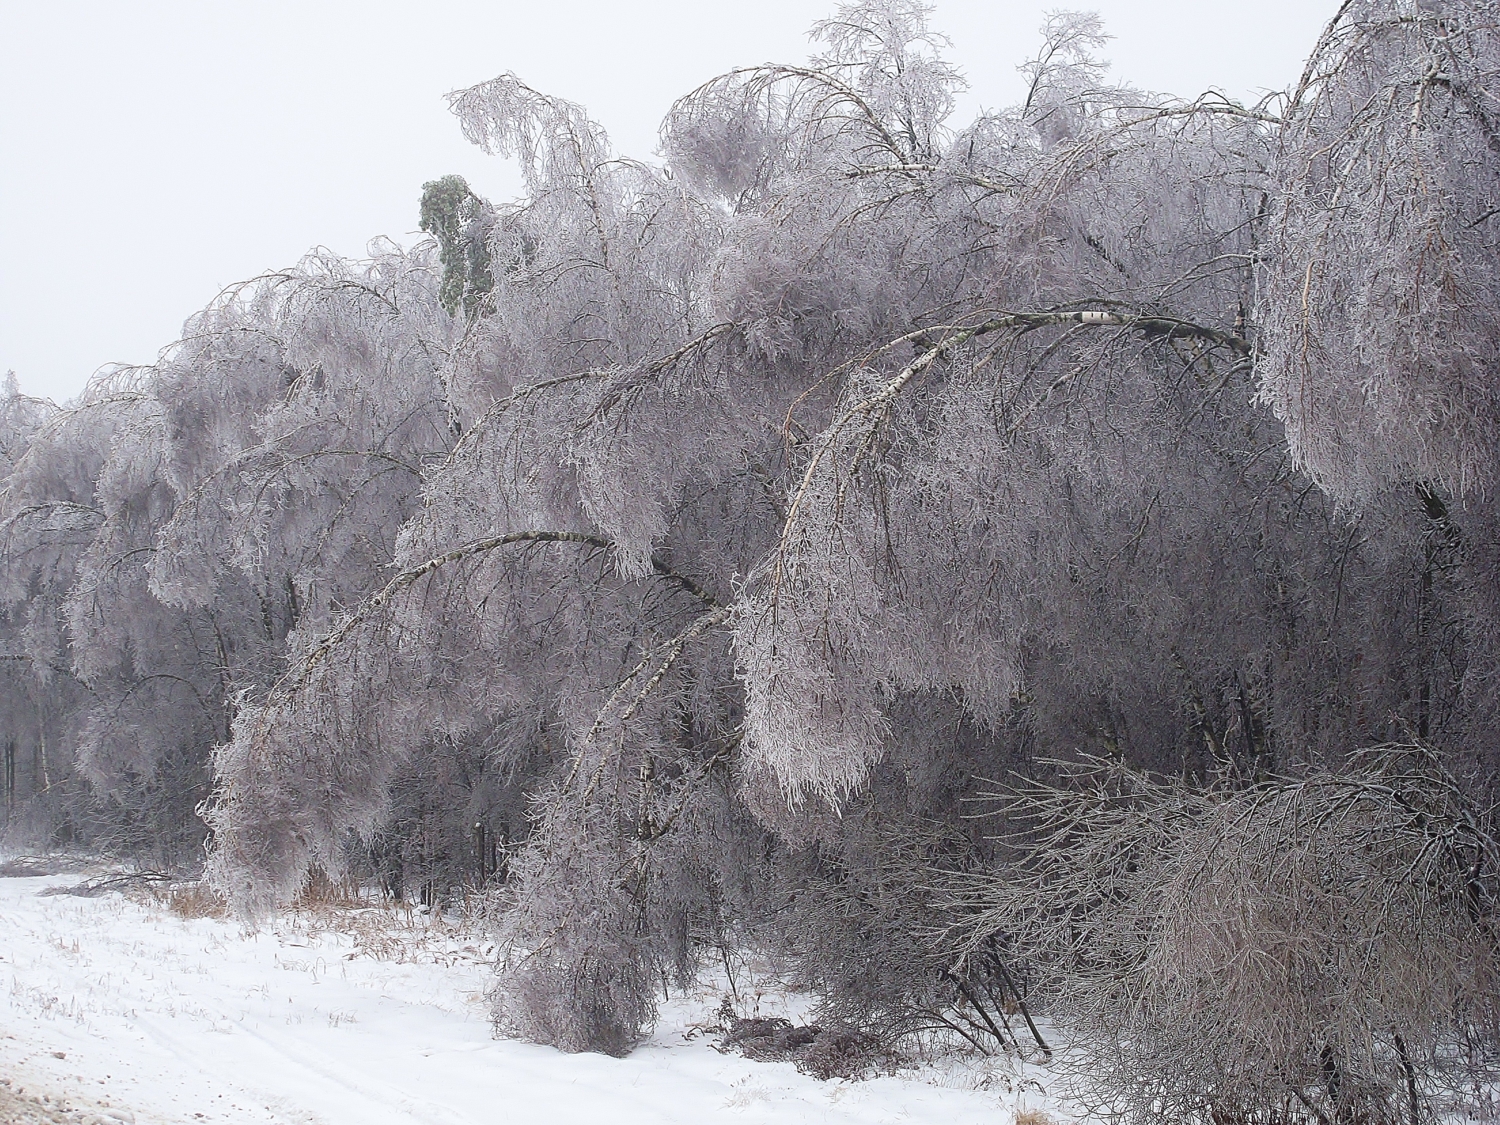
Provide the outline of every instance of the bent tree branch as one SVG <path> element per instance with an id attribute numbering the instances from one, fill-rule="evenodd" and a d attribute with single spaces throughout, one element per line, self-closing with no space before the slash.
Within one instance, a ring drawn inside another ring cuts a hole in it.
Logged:
<path id="1" fill-rule="evenodd" d="M 316 667 L 344 642 L 352 631 L 370 620 L 398 594 L 445 566 L 518 543 L 575 543 L 609 551 L 614 545 L 610 540 L 587 533 L 543 530 L 527 530 L 482 538 L 460 546 L 401 572 L 379 590 L 368 597 L 336 627 L 311 647 L 301 662 L 294 679 L 282 678 L 272 695 L 290 695 L 301 686 Z M 721 608 L 719 602 L 696 582 L 674 570 L 654 553 L 651 560 L 654 572 L 715 609 Z"/>
<path id="2" fill-rule="evenodd" d="M 941 326 L 917 330 L 869 353 L 868 360 L 905 341 L 929 345 L 915 359 L 872 394 L 847 408 L 829 427 L 810 459 L 783 522 L 772 587 L 779 591 L 785 572 L 785 557 L 794 527 L 824 459 L 835 447 L 842 433 L 857 419 L 881 417 L 897 396 L 913 381 L 950 352 L 974 339 L 1003 331 L 1022 333 L 1048 327 L 1068 325 L 1086 328 L 1119 328 L 1168 341 L 1194 339 L 1209 347 L 1226 347 L 1242 360 L 1249 360 L 1255 351 L 1248 340 L 1234 333 L 1165 315 L 1139 314 L 1118 310 L 1059 310 L 1034 312 L 1006 312 L 978 324 Z"/>

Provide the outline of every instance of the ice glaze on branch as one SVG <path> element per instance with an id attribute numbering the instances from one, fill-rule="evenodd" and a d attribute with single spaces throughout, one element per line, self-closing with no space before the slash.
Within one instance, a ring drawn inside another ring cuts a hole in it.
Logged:
<path id="1" fill-rule="evenodd" d="M 298 667 L 295 679 L 289 683 L 286 677 L 278 684 L 278 690 L 296 690 L 317 665 L 345 640 L 351 631 L 368 621 L 396 595 L 446 565 L 518 543 L 577 543 L 608 551 L 614 546 L 609 540 L 585 533 L 557 531 L 521 531 L 476 540 L 434 557 L 397 575 L 378 591 L 371 595 L 331 632 L 312 646 Z M 673 583 L 711 607 L 719 608 L 719 602 L 693 580 L 675 571 L 657 555 L 652 555 L 653 569 L 658 576 Z"/>
<path id="2" fill-rule="evenodd" d="M 907 334 L 867 355 L 868 360 L 905 341 L 927 344 L 927 349 L 873 394 L 847 408 L 825 432 L 825 437 L 813 454 L 787 512 L 781 536 L 776 572 L 777 586 L 784 571 L 782 558 L 789 536 L 820 465 L 844 429 L 859 416 L 869 417 L 882 410 L 916 378 L 949 352 L 978 337 L 1008 330 L 1023 333 L 1051 326 L 1074 325 L 1089 328 L 1116 327 L 1134 331 L 1150 338 L 1199 340 L 1210 346 L 1227 347 L 1243 360 L 1251 359 L 1254 349 L 1248 340 L 1237 334 L 1163 315 L 1092 309 L 1005 313 L 973 326 L 952 325 L 921 329 Z M 938 334 L 945 334 L 935 343 L 927 343 Z"/>

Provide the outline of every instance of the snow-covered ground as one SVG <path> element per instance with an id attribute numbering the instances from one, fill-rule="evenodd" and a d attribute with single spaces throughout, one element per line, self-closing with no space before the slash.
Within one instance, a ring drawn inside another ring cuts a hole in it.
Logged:
<path id="1" fill-rule="evenodd" d="M 291 915 L 253 934 L 221 918 L 184 918 L 156 903 L 110 894 L 92 899 L 36 892 L 81 880 L 79 875 L 0 879 L 0 1082 L 72 1108 L 69 1120 L 152 1125 L 224 1122 L 299 1125 L 470 1125 L 508 1123 L 758 1122 L 1012 1124 L 1017 1111 L 1048 1104 L 1033 1081 L 1021 1090 L 1008 1063 L 929 1068 L 863 1082 L 819 1082 L 786 1063 L 761 1063 L 713 1050 L 710 1036 L 690 1034 L 694 1022 L 711 1022 L 718 998 L 709 992 L 668 1003 L 654 1037 L 627 1059 L 559 1053 L 549 1048 L 493 1038 L 482 996 L 490 976 L 485 945 L 461 929 L 376 909 L 337 916 Z M 763 998 L 763 1015 L 779 1014 L 775 992 Z"/>

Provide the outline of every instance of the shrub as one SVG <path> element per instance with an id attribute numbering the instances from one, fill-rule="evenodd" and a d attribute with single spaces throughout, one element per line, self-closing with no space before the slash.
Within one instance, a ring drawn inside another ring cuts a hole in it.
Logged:
<path id="1" fill-rule="evenodd" d="M 978 933 L 1002 933 L 1039 967 L 1052 1016 L 1073 1033 L 1073 1066 L 1110 1111 L 1128 1120 L 1419 1122 L 1492 1079 L 1500 1051 L 1500 947 L 1496 891 L 1500 860 L 1491 811 L 1478 805 L 1430 747 L 1413 743 L 1366 750 L 1342 766 L 1240 788 L 1226 783 L 1205 790 L 1152 778 L 1114 762 L 1095 760 L 1067 769 L 1063 784 L 1029 787 L 1013 801 L 1012 816 L 1030 818 L 1027 847 L 1013 868 L 984 880 Z"/>

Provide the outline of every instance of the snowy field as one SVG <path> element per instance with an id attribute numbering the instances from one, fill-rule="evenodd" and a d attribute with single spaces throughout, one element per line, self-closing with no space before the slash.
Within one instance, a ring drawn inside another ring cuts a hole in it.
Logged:
<path id="1" fill-rule="evenodd" d="M 1009 1062 L 971 1062 L 853 1083 L 816 1081 L 786 1063 L 761 1063 L 717 1051 L 692 1025 L 712 1022 L 719 995 L 709 992 L 668 1002 L 653 1038 L 627 1059 L 559 1053 L 549 1048 L 493 1038 L 483 997 L 490 975 L 487 946 L 454 925 L 381 909 L 290 914 L 253 934 L 223 919 L 184 917 L 147 897 L 39 895 L 38 891 L 80 883 L 82 874 L 0 879 L 0 1083 L 0 1120 L 149 1125 L 209 1122 L 351 1125 L 461 1125 L 514 1122 L 602 1125 L 703 1121 L 1013 1125 L 1017 1112 L 1047 1106 L 1035 1081 L 1019 1082 Z M 778 992 L 761 997 L 761 1015 L 783 1014 Z"/>

